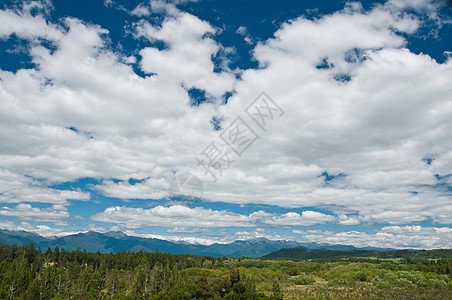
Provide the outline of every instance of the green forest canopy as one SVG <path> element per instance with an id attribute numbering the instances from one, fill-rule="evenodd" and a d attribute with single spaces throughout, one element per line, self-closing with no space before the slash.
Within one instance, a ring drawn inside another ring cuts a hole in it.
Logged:
<path id="1" fill-rule="evenodd" d="M 428 299 L 450 299 L 452 295 L 452 259 L 405 259 L 399 262 L 363 258 L 300 260 L 275 260 L 247 258 L 235 258 L 172 254 L 155 252 L 120 252 L 113 254 L 90 253 L 78 250 L 69 252 L 58 248 L 53 249 L 49 248 L 44 252 L 30 244 L 25 246 L 0 247 L 0 299 L 67 299 L 71 297 L 75 299 L 284 299 L 298 299 L 306 297 L 338 297 L 380 299 L 388 298 L 409 299 L 416 295 Z"/>

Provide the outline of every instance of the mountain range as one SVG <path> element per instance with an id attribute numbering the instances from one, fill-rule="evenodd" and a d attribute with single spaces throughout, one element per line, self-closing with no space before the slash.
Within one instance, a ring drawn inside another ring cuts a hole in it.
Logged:
<path id="1" fill-rule="evenodd" d="M 271 240 L 264 238 L 260 238 L 248 240 L 237 240 L 228 244 L 220 244 L 216 243 L 211 245 L 192 244 L 184 242 L 175 242 L 153 238 L 145 238 L 127 235 L 122 232 L 112 232 L 102 233 L 92 231 L 59 237 L 44 237 L 35 233 L 23 231 L 16 231 L 0 230 L 0 245 L 10 247 L 14 244 L 21 245 L 26 245 L 31 243 L 45 251 L 48 247 L 53 248 L 58 247 L 67 251 L 72 251 L 78 249 L 90 252 L 113 253 L 127 251 L 137 252 L 141 250 L 151 252 L 157 251 L 178 254 L 193 254 L 198 255 L 240 257 L 244 256 L 251 257 L 260 257 L 284 248 L 290 248 L 301 247 L 305 249 L 348 250 L 390 250 L 392 249 L 358 248 L 348 245 L 333 245 L 322 243 L 303 243 L 295 241 L 285 240 Z"/>

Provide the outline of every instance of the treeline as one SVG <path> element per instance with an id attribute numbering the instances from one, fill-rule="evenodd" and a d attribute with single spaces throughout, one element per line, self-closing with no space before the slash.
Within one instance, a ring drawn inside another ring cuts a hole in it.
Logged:
<path id="1" fill-rule="evenodd" d="M 0 299 L 200 299 L 315 299 L 319 298 L 376 299 L 411 299 L 417 295 L 424 295 L 419 299 L 452 299 L 452 259 L 438 259 L 422 261 L 407 259 L 392 261 L 364 258 L 301 260 L 274 260 L 183 255 L 154 252 L 120 252 L 113 254 L 90 253 L 78 250 L 69 252 L 59 248 L 42 250 L 31 245 L 25 246 L 0 247 Z"/>
<path id="2" fill-rule="evenodd" d="M 273 292 L 268 295 L 261 293 L 257 293 L 253 280 L 234 268 L 217 274 L 206 273 L 203 268 L 223 267 L 223 262 L 228 258 L 216 258 L 203 256 L 140 252 L 119 252 L 115 254 L 88 253 L 80 250 L 69 252 L 57 247 L 53 250 L 49 248 L 43 253 L 32 244 L 25 246 L 0 247 L 0 299 L 161 299 L 272 299 L 282 299 L 279 288 L 276 283 Z"/>
<path id="3" fill-rule="evenodd" d="M 336 250 L 314 249 L 308 249 L 300 247 L 295 247 L 293 248 L 284 248 L 266 255 L 262 258 L 269 259 L 287 258 L 294 259 L 315 259 L 338 258 L 345 258 L 368 257 L 383 259 L 399 258 L 408 259 L 412 261 L 422 261 L 430 259 L 452 258 L 452 249 L 417 250 L 402 250 L 380 251 L 358 250 Z"/>

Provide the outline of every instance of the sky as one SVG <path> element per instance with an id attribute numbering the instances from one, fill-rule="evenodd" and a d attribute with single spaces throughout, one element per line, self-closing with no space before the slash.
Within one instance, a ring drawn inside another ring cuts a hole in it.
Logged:
<path id="1" fill-rule="evenodd" d="M 35 1 L 1 0 L 0 5 L 0 229 L 32 231 L 45 236 L 59 236 L 92 230 L 100 232 L 122 231 L 129 235 L 205 244 L 232 242 L 238 239 L 266 238 L 369 247 L 427 249 L 452 247 L 452 2 L 440 0 L 336 1 L 251 1 L 177 0 L 127 1 L 123 0 Z"/>

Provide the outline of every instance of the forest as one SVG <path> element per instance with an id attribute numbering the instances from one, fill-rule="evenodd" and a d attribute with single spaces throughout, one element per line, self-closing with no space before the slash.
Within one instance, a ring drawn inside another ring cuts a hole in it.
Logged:
<path id="1" fill-rule="evenodd" d="M 425 257 L 415 259 L 408 257 L 403 259 L 359 258 L 335 258 L 306 260 L 282 258 L 278 259 L 234 258 L 172 254 L 160 252 L 120 252 L 113 254 L 91 253 L 78 250 L 69 252 L 58 248 L 42 250 L 31 244 L 24 246 L 0 247 L 0 299 L 452 299 L 452 258 L 430 259 Z"/>

